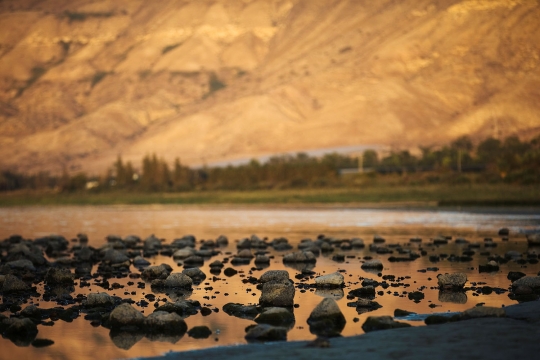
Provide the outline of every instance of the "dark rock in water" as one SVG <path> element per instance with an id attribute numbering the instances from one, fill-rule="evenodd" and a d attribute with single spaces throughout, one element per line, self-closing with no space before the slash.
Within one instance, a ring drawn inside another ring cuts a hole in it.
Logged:
<path id="1" fill-rule="evenodd" d="M 27 318 L 9 318 L 1 321 L 1 327 L 5 329 L 3 332 L 3 336 L 9 339 L 18 346 L 28 346 L 35 338 L 38 332 L 36 324 L 31 320 Z"/>
<path id="2" fill-rule="evenodd" d="M 423 293 L 419 291 L 416 291 L 408 293 L 408 298 L 409 300 L 413 300 L 415 302 L 420 302 L 425 297 Z"/>
<path id="3" fill-rule="evenodd" d="M 356 307 L 358 312 L 361 313 L 367 312 L 369 311 L 373 311 L 382 307 L 378 302 L 367 299 L 361 298 L 360 298 L 356 301 L 347 303 L 347 306 L 352 307 Z"/>
<path id="4" fill-rule="evenodd" d="M 229 277 L 236 275 L 238 272 L 238 271 L 232 268 L 229 267 L 224 270 L 224 274 Z"/>
<path id="5" fill-rule="evenodd" d="M 499 228 L 498 235 L 503 236 L 508 236 L 510 231 L 509 230 L 508 228 L 501 228 L 500 230 Z"/>
<path id="6" fill-rule="evenodd" d="M 212 333 L 212 331 L 206 326 L 195 326 L 188 331 L 188 336 L 193 338 L 196 339 L 205 339 L 209 337 Z"/>
<path id="7" fill-rule="evenodd" d="M 113 249 L 108 249 L 105 253 L 104 257 L 103 257 L 102 261 L 112 264 L 119 264 L 129 262 L 130 260 L 129 258 L 124 252 Z"/>
<path id="8" fill-rule="evenodd" d="M 191 278 L 194 284 L 199 284 L 206 279 L 206 276 L 204 272 L 198 268 L 188 268 L 190 269 L 185 269 L 181 272 Z"/>
<path id="9" fill-rule="evenodd" d="M 540 246 L 540 233 L 536 233 L 534 234 L 528 234 L 526 235 L 527 241 L 529 246 Z"/>
<path id="10" fill-rule="evenodd" d="M 176 288 L 190 289 L 193 284 L 193 280 L 188 276 L 182 273 L 171 273 L 164 281 L 158 280 L 152 281 L 152 287 Z"/>
<path id="11" fill-rule="evenodd" d="M 128 350 L 139 341 L 144 337 L 144 333 L 140 331 L 125 331 L 114 329 L 112 329 L 109 334 L 110 337 L 115 346 L 119 348 L 124 350 Z"/>
<path id="12" fill-rule="evenodd" d="M 210 268 L 218 268 L 220 269 L 224 267 L 224 265 L 221 261 L 217 260 L 215 260 L 215 261 L 209 264 Z"/>
<path id="13" fill-rule="evenodd" d="M 381 261 L 377 259 L 372 259 L 374 260 L 369 260 L 364 262 L 361 266 L 362 269 L 374 269 L 381 270 L 383 269 L 383 265 Z"/>
<path id="14" fill-rule="evenodd" d="M 250 328 L 245 337 L 248 342 L 267 341 L 286 341 L 287 337 L 287 329 L 282 327 L 278 327 L 266 324 L 260 324 Z"/>
<path id="15" fill-rule="evenodd" d="M 477 306 L 460 313 L 460 320 L 464 320 L 476 318 L 497 317 L 506 317 L 505 309 L 501 308 L 482 306 Z"/>
<path id="16" fill-rule="evenodd" d="M 9 261 L 6 265 L 13 269 L 20 270 L 22 270 L 35 271 L 36 269 L 33 264 L 32 261 L 25 259 L 20 259 L 22 260 Z"/>
<path id="17" fill-rule="evenodd" d="M 480 273 L 485 272 L 494 272 L 499 270 L 499 266 L 496 261 L 491 260 L 485 265 L 479 265 L 479 271 Z"/>
<path id="18" fill-rule="evenodd" d="M 315 278 L 315 283 L 317 288 L 338 288 L 344 286 L 344 278 L 342 274 L 338 272 L 334 273 L 320 276 Z"/>
<path id="19" fill-rule="evenodd" d="M 45 312 L 47 312 L 47 310 L 41 309 L 34 305 L 30 305 L 21 311 L 20 315 L 23 317 L 32 319 L 33 320 L 41 321 Z"/>
<path id="20" fill-rule="evenodd" d="M 119 329 L 126 328 L 139 328 L 143 326 L 145 319 L 144 315 L 129 304 L 123 303 L 114 309 L 109 316 L 109 320 L 111 328 Z"/>
<path id="21" fill-rule="evenodd" d="M 223 306 L 223 311 L 229 315 L 245 319 L 255 319 L 259 313 L 258 307 L 251 305 L 246 306 L 238 303 L 228 303 Z"/>
<path id="22" fill-rule="evenodd" d="M 6 275 L 3 282 L 2 290 L 4 294 L 22 292 L 26 292 L 30 290 L 30 288 L 26 283 L 15 276 L 10 274 Z"/>
<path id="23" fill-rule="evenodd" d="M 183 248 L 176 251 L 172 254 L 173 259 L 177 260 L 181 260 L 186 259 L 195 254 L 195 250 L 193 248 L 185 247 L 187 248 Z"/>
<path id="24" fill-rule="evenodd" d="M 245 258 L 239 257 L 235 257 L 231 260 L 231 264 L 235 266 L 240 265 L 247 265 L 251 263 L 252 258 Z"/>
<path id="25" fill-rule="evenodd" d="M 49 339 L 35 339 L 31 344 L 32 346 L 37 348 L 46 347 L 54 344 L 54 341 Z"/>
<path id="26" fill-rule="evenodd" d="M 310 332 L 314 335 L 331 337 L 334 336 L 339 336 L 346 324 L 346 320 L 334 299 L 324 298 L 315 308 L 311 313 L 307 321 L 310 327 Z"/>
<path id="27" fill-rule="evenodd" d="M 221 247 L 227 246 L 229 242 L 227 237 L 223 235 L 220 235 L 216 240 L 216 244 Z"/>
<path id="28" fill-rule="evenodd" d="M 143 258 L 143 257 L 139 255 L 140 256 L 136 256 L 133 260 L 133 265 L 136 267 L 142 267 L 149 266 L 151 263 L 147 260 Z"/>
<path id="29" fill-rule="evenodd" d="M 465 304 L 467 301 L 467 297 L 466 293 L 462 292 L 454 291 L 439 291 L 438 300 L 441 302 L 446 302 L 458 304 Z"/>
<path id="30" fill-rule="evenodd" d="M 374 298 L 375 296 L 375 288 L 371 286 L 368 286 L 364 287 L 352 290 L 349 293 L 350 296 L 365 298 Z"/>
<path id="31" fill-rule="evenodd" d="M 357 249 L 359 248 L 363 248 L 365 247 L 364 240 L 360 238 L 352 238 L 350 243 L 352 247 L 353 248 Z"/>
<path id="32" fill-rule="evenodd" d="M 404 310 L 398 308 L 394 310 L 394 317 L 404 317 L 409 315 L 413 315 L 417 313 L 413 312 L 412 312 Z"/>
<path id="33" fill-rule="evenodd" d="M 362 286 L 364 287 L 371 286 L 375 288 L 381 284 L 377 281 L 372 279 L 366 278 L 365 277 L 362 281 Z"/>
<path id="34" fill-rule="evenodd" d="M 467 276 L 463 273 L 456 273 L 454 274 L 446 274 L 438 275 L 438 284 L 441 289 L 450 290 L 458 290 L 462 289 L 467 281 Z"/>
<path id="35" fill-rule="evenodd" d="M 202 266 L 204 263 L 204 259 L 201 257 L 196 255 L 192 255 L 185 259 L 184 260 L 184 264 L 190 266 Z"/>
<path id="36" fill-rule="evenodd" d="M 294 303 L 295 288 L 293 284 L 290 280 L 287 271 L 269 271 L 264 273 L 259 280 L 263 285 L 262 286 L 261 296 L 259 300 L 259 305 L 264 306 L 293 307 Z"/>
<path id="37" fill-rule="evenodd" d="M 172 271 L 172 269 L 169 265 L 165 264 L 160 264 L 162 265 L 154 266 L 150 266 L 143 270 L 141 274 L 141 277 L 146 280 L 161 279 L 166 279 Z"/>
<path id="38" fill-rule="evenodd" d="M 45 276 L 45 280 L 46 284 L 51 285 L 57 284 L 68 285 L 73 285 L 74 281 L 74 276 L 69 269 L 63 268 L 50 268 L 47 272 Z"/>
<path id="39" fill-rule="evenodd" d="M 362 326 L 362 328 L 367 334 L 367 332 L 397 328 L 410 327 L 411 325 L 407 323 L 403 323 L 394 321 L 392 317 L 388 316 L 369 316 L 366 320 Z"/>
<path id="40" fill-rule="evenodd" d="M 267 308 L 254 319 L 254 321 L 260 324 L 267 324 L 275 326 L 284 327 L 289 328 L 293 326 L 295 322 L 295 318 L 293 313 L 286 308 L 276 307 L 270 307 L 272 308 Z"/>
<path id="41" fill-rule="evenodd" d="M 301 251 L 297 252 L 291 253 L 285 255 L 283 258 L 283 263 L 314 263 L 316 262 L 316 258 L 314 254 L 310 251 Z"/>
<path id="42" fill-rule="evenodd" d="M 109 307 L 114 305 L 114 299 L 107 293 L 103 292 L 101 293 L 90 293 L 87 297 L 86 301 L 83 301 L 83 306 L 90 307 Z"/>
<path id="43" fill-rule="evenodd" d="M 345 260 L 345 255 L 343 254 L 336 254 L 332 256 L 332 260 L 338 262 L 344 262 Z"/>
<path id="44" fill-rule="evenodd" d="M 520 278 L 512 283 L 512 288 L 514 289 L 520 287 L 527 287 L 531 288 L 534 292 L 536 292 L 540 291 L 540 276 L 525 276 Z"/>
<path id="45" fill-rule="evenodd" d="M 146 333 L 162 333 L 182 335 L 187 331 L 187 326 L 184 320 L 178 314 L 173 312 L 160 311 L 156 311 L 149 315 L 148 315 L 144 321 L 144 328 Z"/>
<path id="46" fill-rule="evenodd" d="M 378 235 L 375 235 L 373 239 L 373 242 L 376 243 L 384 243 L 386 240 L 382 237 Z"/>
<path id="47" fill-rule="evenodd" d="M 180 317 L 184 318 L 188 317 L 192 315 L 196 315 L 200 305 L 198 301 L 186 300 L 180 300 L 173 303 L 168 302 L 156 308 L 155 311 L 161 311 L 178 314 Z"/>
<path id="48" fill-rule="evenodd" d="M 270 258 L 268 256 L 264 255 L 257 255 L 255 259 L 255 264 L 270 264 Z"/>
<path id="49" fill-rule="evenodd" d="M 435 314 L 427 316 L 424 321 L 426 325 L 434 325 L 446 323 L 457 320 L 457 318 L 453 318 L 453 317 Z"/>

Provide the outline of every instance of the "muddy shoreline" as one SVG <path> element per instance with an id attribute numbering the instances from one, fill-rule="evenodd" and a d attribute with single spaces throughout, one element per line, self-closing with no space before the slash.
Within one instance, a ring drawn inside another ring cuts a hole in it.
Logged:
<path id="1" fill-rule="evenodd" d="M 143 358 L 149 360 L 206 359 L 218 357 L 222 359 L 306 359 L 314 360 L 323 359 L 434 359 L 486 359 L 533 358 L 540 350 L 540 301 L 534 301 L 505 307 L 506 318 L 479 318 L 437 325 L 378 331 L 357 336 L 328 339 L 328 347 L 320 347 L 309 341 L 284 342 L 218 347 L 201 350 L 169 353 L 162 356 Z"/>

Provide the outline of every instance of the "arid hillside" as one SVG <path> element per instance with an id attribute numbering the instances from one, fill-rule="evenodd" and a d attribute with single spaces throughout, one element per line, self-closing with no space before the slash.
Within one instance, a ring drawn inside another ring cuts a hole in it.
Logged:
<path id="1" fill-rule="evenodd" d="M 22 171 L 81 171 L 98 174 L 110 166 L 118 154 L 137 165 L 145 154 L 154 153 L 169 160 L 179 157 L 184 164 L 195 165 L 283 152 L 358 145 L 383 145 L 401 148 L 413 146 L 444 144 L 466 133 L 474 139 L 515 134 L 526 138 L 540 133 L 540 1 L 534 0 L 175 0 L 152 1 L 136 0 L 5 0 L 0 3 L 0 168 Z"/>

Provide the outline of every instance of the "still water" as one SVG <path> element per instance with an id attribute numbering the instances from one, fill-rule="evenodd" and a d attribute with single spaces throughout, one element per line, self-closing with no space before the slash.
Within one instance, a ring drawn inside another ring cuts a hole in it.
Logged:
<path id="1" fill-rule="evenodd" d="M 247 276 L 259 277 L 267 270 L 286 269 L 292 280 L 299 270 L 284 265 L 281 260 L 284 253 L 268 248 L 269 254 L 274 256 L 268 268 L 257 270 L 251 265 L 233 266 L 240 273 L 230 278 L 222 274 L 212 279 L 208 264 L 237 253 L 235 241 L 255 234 L 262 238 L 286 237 L 294 248 L 305 238 L 314 239 L 320 234 L 339 239 L 358 237 L 365 239 L 366 249 L 336 250 L 332 254 L 319 256 L 313 270 L 319 274 L 341 271 L 345 277 L 346 287 L 343 294 L 336 292 L 329 294 L 308 290 L 303 293 L 296 289 L 295 302 L 300 307 L 293 309 L 296 321 L 287 336 L 288 340 L 308 340 L 316 337 L 310 333 L 306 321 L 314 307 L 326 296 L 333 296 L 347 320 L 342 336 L 362 334 L 361 326 L 368 315 L 392 315 L 396 308 L 422 313 L 462 311 L 482 302 L 492 307 L 513 304 L 507 293 L 483 295 L 470 290 L 458 300 L 438 297 L 436 274 L 448 272 L 465 272 L 469 280 L 468 286 L 474 283 L 507 289 L 511 283 L 506 277 L 508 271 L 521 271 L 529 275 L 536 275 L 540 269 L 539 264 L 519 264 L 513 261 L 503 264 L 497 273 L 479 273 L 478 266 L 487 263 L 487 254 L 504 256 L 507 251 L 514 250 L 524 253 L 536 251 L 527 247 L 524 233 L 540 230 L 540 213 L 534 210 L 479 210 L 475 211 L 400 209 L 221 207 L 139 206 L 104 206 L 99 207 L 36 207 L 0 208 L 0 240 L 16 233 L 30 239 L 52 234 L 60 234 L 71 240 L 78 233 L 87 233 L 90 245 L 97 248 L 105 243 L 105 236 L 113 234 L 123 237 L 132 234 L 145 238 L 153 234 L 169 243 L 183 235 L 192 234 L 199 240 L 212 239 L 225 234 L 229 239 L 229 247 L 219 249 L 222 253 L 205 262 L 201 269 L 209 277 L 199 286 L 195 287 L 191 298 L 216 311 L 207 316 L 199 314 L 186 318 L 188 329 L 200 325 L 207 325 L 214 333 L 207 339 L 193 339 L 186 334 L 180 339 L 161 339 L 135 338 L 129 349 L 119 348 L 109 334 L 109 329 L 94 327 L 81 316 L 70 323 L 59 320 L 51 327 L 39 326 L 38 338 L 53 339 L 54 345 L 45 348 L 19 347 L 6 339 L 0 339 L 0 359 L 107 359 L 150 356 L 167 352 L 244 343 L 245 328 L 255 322 L 230 316 L 221 310 L 225 303 L 257 304 L 261 293 L 254 285 L 241 282 Z M 359 267 L 364 255 L 380 259 L 384 265 L 382 273 L 406 277 L 402 285 L 374 298 L 383 308 L 367 313 L 359 314 L 354 307 L 347 307 L 347 292 L 360 286 L 362 278 L 379 279 L 379 274 L 367 272 Z M 375 234 L 386 238 L 386 244 L 399 244 L 414 251 L 426 250 L 429 254 L 411 262 L 388 262 L 389 254 L 376 254 L 367 249 Z M 471 262 L 451 262 L 444 259 L 435 263 L 429 262 L 429 255 L 442 254 L 461 255 L 465 247 L 450 241 L 449 245 L 433 246 L 430 240 L 440 235 L 464 238 L 479 245 Z M 129 279 L 113 279 L 126 287 L 108 293 L 138 301 L 152 291 L 148 285 L 145 290 L 127 286 Z M 167 263 L 173 267 L 173 272 L 181 272 L 183 268 L 170 257 L 160 255 L 150 259 L 152 264 Z M 424 287 L 425 298 L 418 303 L 409 300 L 405 293 Z M 104 291 L 96 286 L 81 288 L 76 286 L 73 295 Z M 502 226 L 510 229 L 509 241 L 504 241 L 496 234 Z M 34 297 L 33 303 L 41 307 L 57 306 Z M 345 262 L 337 262 L 331 259 L 337 252 L 345 255 Z M 485 237 L 492 238 L 497 247 L 485 248 Z M 422 243 L 409 243 L 411 237 L 421 237 Z M 139 309 L 147 315 L 153 311 L 153 306 Z M 438 267 L 437 271 L 424 271 L 429 267 Z M 136 291 L 136 295 L 124 295 L 126 291 Z M 409 322 L 421 326 L 422 322 Z"/>

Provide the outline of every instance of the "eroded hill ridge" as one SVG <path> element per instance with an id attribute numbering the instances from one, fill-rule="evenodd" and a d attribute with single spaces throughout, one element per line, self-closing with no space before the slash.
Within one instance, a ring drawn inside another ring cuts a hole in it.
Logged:
<path id="1" fill-rule="evenodd" d="M 443 144 L 465 133 L 477 138 L 515 134 L 526 137 L 540 133 L 540 8 L 538 0 L 447 0 L 359 1 L 323 0 L 167 1 L 153 2 L 128 0 L 102 1 L 35 1 L 11 0 L 0 2 L 0 167 L 28 171 L 44 170 L 102 172 L 119 154 L 137 164 L 145 154 L 156 153 L 171 161 L 178 156 L 184 164 L 193 165 L 293 151 L 359 145 L 383 145 L 394 147 Z"/>

